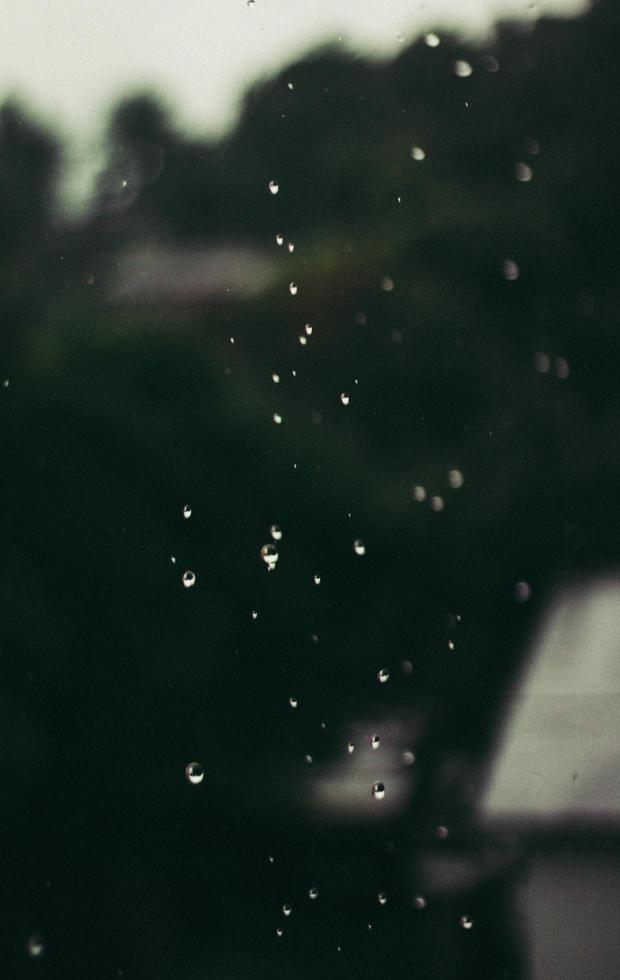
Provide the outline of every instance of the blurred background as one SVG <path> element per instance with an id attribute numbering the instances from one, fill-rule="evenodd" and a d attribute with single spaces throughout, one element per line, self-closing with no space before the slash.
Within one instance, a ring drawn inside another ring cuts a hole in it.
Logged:
<path id="1" fill-rule="evenodd" d="M 611 911 L 620 878 L 618 582 L 620 543 L 618 192 L 617 188 L 620 7 L 615 3 L 364 3 L 259 1 L 90 5 L 24 3 L 7 17 L 0 78 L 0 400 L 2 510 L 0 588 L 1 961 L 6 977 L 129 978 L 156 980 L 365 977 L 518 980 L 620 977 Z"/>

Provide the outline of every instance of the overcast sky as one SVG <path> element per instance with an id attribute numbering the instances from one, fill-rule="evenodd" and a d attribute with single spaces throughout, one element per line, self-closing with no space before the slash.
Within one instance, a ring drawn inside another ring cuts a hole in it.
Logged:
<path id="1" fill-rule="evenodd" d="M 21 97 L 34 109 L 69 134 L 93 132 L 113 98 L 133 88 L 151 87 L 168 96 L 181 122 L 203 133 L 220 131 L 233 121 L 242 89 L 257 77 L 275 70 L 322 40 L 339 40 L 358 50 L 377 55 L 391 54 L 425 29 L 448 27 L 481 33 L 502 15 L 530 17 L 547 12 L 577 12 L 587 6 L 587 0 L 354 0 L 254 0 L 178 0 L 18 0 L 4 5 L 0 38 L 0 100 L 12 93 Z"/>

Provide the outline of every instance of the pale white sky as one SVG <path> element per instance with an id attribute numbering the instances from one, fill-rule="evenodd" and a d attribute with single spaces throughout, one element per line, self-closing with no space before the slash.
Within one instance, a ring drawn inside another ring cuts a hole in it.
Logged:
<path id="1" fill-rule="evenodd" d="M 393 54 L 423 31 L 446 28 L 480 35 L 502 16 L 530 18 L 546 13 L 577 13 L 589 5 L 588 0 L 340 0 L 255 0 L 253 7 L 245 0 L 18 0 L 4 5 L 0 35 L 0 101 L 13 94 L 70 138 L 76 169 L 84 171 L 84 158 L 93 157 L 98 132 L 113 99 L 130 90 L 152 88 L 168 98 L 181 125 L 204 134 L 216 134 L 226 129 L 234 120 L 243 90 L 257 77 L 281 70 L 282 66 L 323 41 L 339 42 L 360 52 L 380 56 Z"/>

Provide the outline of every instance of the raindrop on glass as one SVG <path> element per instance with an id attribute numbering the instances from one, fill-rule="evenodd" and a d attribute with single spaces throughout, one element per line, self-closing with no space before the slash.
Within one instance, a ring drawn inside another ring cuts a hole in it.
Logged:
<path id="1" fill-rule="evenodd" d="M 493 73 L 497 72 L 500 66 L 498 60 L 493 56 L 489 55 L 484 57 L 483 62 L 485 68 L 488 72 Z"/>
<path id="2" fill-rule="evenodd" d="M 407 675 L 412 674 L 413 670 L 413 666 L 412 662 L 408 660 L 404 660 L 401 665 L 402 672 Z"/>
<path id="3" fill-rule="evenodd" d="M 199 762 L 190 762 L 185 769 L 185 774 L 188 781 L 193 785 L 197 785 L 203 782 L 204 776 L 204 768 Z"/>
<path id="4" fill-rule="evenodd" d="M 386 292 L 391 292 L 394 288 L 394 280 L 391 278 L 386 276 L 381 279 L 381 289 Z"/>
<path id="5" fill-rule="evenodd" d="M 569 375 L 570 371 L 570 367 L 566 359 L 562 358 L 556 358 L 554 364 L 556 376 L 560 379 L 566 379 Z"/>
<path id="6" fill-rule="evenodd" d="M 270 180 L 268 186 L 269 190 L 272 195 L 274 195 L 278 194 L 279 190 L 279 184 L 274 180 Z"/>
<path id="7" fill-rule="evenodd" d="M 291 915 L 292 910 L 292 906 L 289 904 L 284 904 L 282 907 L 282 913 L 287 917 Z"/>
<path id="8" fill-rule="evenodd" d="M 415 762 L 415 754 L 410 750 L 404 750 L 401 756 L 403 764 L 407 766 L 412 766 Z"/>
<path id="9" fill-rule="evenodd" d="M 196 576 L 194 572 L 190 570 L 186 570 L 183 574 L 182 578 L 182 582 L 185 588 L 190 588 L 194 586 L 196 582 Z"/>
<path id="10" fill-rule="evenodd" d="M 283 535 L 281 529 L 278 525 L 274 524 L 270 527 L 270 533 L 272 537 L 275 541 L 280 541 Z"/>
<path id="11" fill-rule="evenodd" d="M 353 546 L 355 554 L 359 556 L 364 556 L 366 552 L 366 548 L 364 542 L 360 539 L 355 539 Z"/>
<path id="12" fill-rule="evenodd" d="M 277 927 L 279 928 L 276 928 L 276 934 L 280 939 L 282 936 L 284 931 L 281 927 Z"/>
<path id="13" fill-rule="evenodd" d="M 344 406 L 348 406 L 350 401 L 350 396 L 347 392 L 342 392 L 340 396 L 340 400 L 341 402 Z"/>
<path id="14" fill-rule="evenodd" d="M 281 415 L 277 412 L 273 414 L 273 420 L 275 424 L 281 424 L 283 419 Z"/>
<path id="15" fill-rule="evenodd" d="M 509 281 L 514 281 L 518 279 L 520 274 L 519 268 L 516 262 L 510 259 L 505 259 L 502 263 L 502 271 L 505 279 Z"/>
<path id="16" fill-rule="evenodd" d="M 455 647 L 455 644 L 453 640 L 449 640 L 448 643 L 448 647 L 450 651 L 454 651 Z"/>
<path id="17" fill-rule="evenodd" d="M 468 77 L 473 73 L 473 69 L 470 63 L 464 60 L 457 60 L 454 64 L 453 68 L 455 76 L 462 78 Z"/>
<path id="18" fill-rule="evenodd" d="M 275 373 L 272 373 L 272 382 L 276 384 L 280 382 L 280 378 L 279 374 Z"/>
<path id="19" fill-rule="evenodd" d="M 385 906 L 387 903 L 387 896 L 385 892 L 379 892 L 377 896 L 378 901 L 380 905 Z"/>
<path id="20" fill-rule="evenodd" d="M 355 748 L 355 747 L 354 743 L 350 742 L 349 742 L 347 746 L 347 750 L 348 754 L 352 754 L 354 752 Z"/>
<path id="21" fill-rule="evenodd" d="M 260 556 L 267 567 L 270 570 L 274 569 L 279 557 L 278 551 L 273 543 L 267 543 L 260 548 Z"/>
<path id="22" fill-rule="evenodd" d="M 295 709 L 297 708 L 299 703 L 297 698 L 291 697 L 289 699 L 289 704 L 291 708 Z"/>
<path id="23" fill-rule="evenodd" d="M 314 887 L 311 887 L 308 892 L 309 897 L 311 900 L 315 900 L 318 896 L 319 892 L 318 893 L 318 888 Z"/>
<path id="24" fill-rule="evenodd" d="M 254 609 L 251 613 L 251 617 L 254 621 L 255 620 L 258 618 L 258 612 L 255 610 Z"/>
<path id="25" fill-rule="evenodd" d="M 416 146 L 411 146 L 411 156 L 414 160 L 418 161 L 422 161 L 426 158 L 426 154 L 425 150 L 420 147 Z"/>
<path id="26" fill-rule="evenodd" d="M 440 496 L 432 496 L 430 502 L 431 508 L 435 513 L 441 512 L 444 508 L 445 504 L 443 498 Z"/>
<path id="27" fill-rule="evenodd" d="M 429 47 L 434 48 L 438 47 L 440 43 L 440 39 L 438 35 L 434 32 L 430 32 L 424 35 L 424 40 L 425 44 Z"/>
<path id="28" fill-rule="evenodd" d="M 289 242 L 287 248 L 288 246 L 288 249 L 289 253 L 293 253 L 295 248 L 295 247 L 294 243 L 290 242 Z"/>
<path id="29" fill-rule="evenodd" d="M 298 289 L 298 288 L 297 284 L 293 281 L 292 280 L 289 284 L 289 290 L 290 294 L 294 296 L 297 295 Z"/>
<path id="30" fill-rule="evenodd" d="M 314 584 L 318 586 L 319 585 L 321 584 L 321 576 L 317 574 L 315 574 L 313 578 L 314 582 Z"/>
<path id="31" fill-rule="evenodd" d="M 278 246 L 282 246 L 284 240 L 282 235 L 277 233 L 276 238 L 276 242 Z"/>
<path id="32" fill-rule="evenodd" d="M 379 735 L 375 734 L 371 737 L 371 746 L 373 750 L 377 750 L 381 744 L 381 740 Z"/>
<path id="33" fill-rule="evenodd" d="M 376 782 L 372 784 L 371 794 L 373 799 L 380 800 L 384 799 L 385 795 L 385 785 L 381 782 Z"/>
<path id="34" fill-rule="evenodd" d="M 548 373 L 550 369 L 551 363 L 550 359 L 546 353 L 542 352 L 537 352 L 534 357 L 534 369 L 539 373 Z"/>
<path id="35" fill-rule="evenodd" d="M 515 166 L 515 177 L 520 182 L 530 182 L 534 173 L 530 166 L 522 162 L 517 162 Z"/>
<path id="36" fill-rule="evenodd" d="M 309 754 L 304 755 L 304 760 L 306 764 L 312 764 L 313 760 L 313 757 Z"/>
<path id="37" fill-rule="evenodd" d="M 435 832 L 435 837 L 440 840 L 445 840 L 449 836 L 449 832 L 447 826 L 441 825 L 436 827 Z"/>
<path id="38" fill-rule="evenodd" d="M 389 670 L 383 668 L 378 671 L 377 677 L 380 683 L 385 684 L 389 679 L 390 675 Z"/>
<path id="39" fill-rule="evenodd" d="M 413 492 L 414 499 L 418 502 L 423 502 L 426 498 L 426 489 L 422 486 L 418 485 L 414 487 Z"/>
<path id="40" fill-rule="evenodd" d="M 299 339 L 299 343 L 303 346 L 307 346 L 307 337 L 303 335 L 300 335 L 298 339 Z"/>
<path id="41" fill-rule="evenodd" d="M 519 581 L 515 584 L 514 593 L 516 601 L 520 603 L 525 603 L 531 598 L 531 587 L 529 583 L 525 581 Z"/>
<path id="42" fill-rule="evenodd" d="M 473 925 L 473 919 L 468 915 L 462 915 L 459 920 L 461 927 L 467 930 L 471 929 Z"/>
<path id="43" fill-rule="evenodd" d="M 416 896 L 414 899 L 414 907 L 419 910 L 426 908 L 426 901 L 423 896 Z"/>
<path id="44" fill-rule="evenodd" d="M 2 385 L 4 389 L 8 389 L 10 385 L 10 379 L 8 378 L 4 378 L 2 384 Z"/>
<path id="45" fill-rule="evenodd" d="M 462 487 L 464 482 L 464 478 L 462 473 L 459 469 L 454 469 L 448 472 L 448 480 L 450 487 L 456 489 Z"/>
<path id="46" fill-rule="evenodd" d="M 186 504 L 183 508 L 182 512 L 185 519 L 189 519 L 192 515 L 192 510 L 191 506 Z"/>
<path id="47" fill-rule="evenodd" d="M 37 935 L 32 935 L 27 942 L 27 951 L 29 956 L 35 958 L 40 957 L 44 951 L 44 944 L 42 938 Z"/>

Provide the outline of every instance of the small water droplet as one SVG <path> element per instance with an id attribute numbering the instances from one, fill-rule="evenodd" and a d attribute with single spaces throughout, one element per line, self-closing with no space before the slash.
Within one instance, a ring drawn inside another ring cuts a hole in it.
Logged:
<path id="1" fill-rule="evenodd" d="M 531 155 L 538 155 L 540 152 L 540 145 L 538 141 L 532 138 L 529 138 L 526 144 L 528 153 Z"/>
<path id="2" fill-rule="evenodd" d="M 531 587 L 529 583 L 525 581 L 519 581 L 515 584 L 514 593 L 516 601 L 520 603 L 525 603 L 531 598 Z"/>
<path id="3" fill-rule="evenodd" d="M 500 68 L 498 60 L 493 56 L 489 55 L 484 57 L 483 62 L 485 68 L 488 72 L 493 73 L 497 72 Z"/>
<path id="4" fill-rule="evenodd" d="M 182 582 L 185 588 L 190 588 L 194 586 L 196 582 L 196 576 L 194 572 L 190 570 L 186 570 L 183 574 L 182 578 Z"/>
<path id="5" fill-rule="evenodd" d="M 295 85 L 291 82 L 289 82 L 288 81 L 287 86 L 289 90 L 293 90 L 294 86 Z"/>
<path id="6" fill-rule="evenodd" d="M 381 280 L 381 289 L 386 292 L 391 292 L 394 288 L 394 281 L 391 277 L 384 276 Z"/>
<path id="7" fill-rule="evenodd" d="M 422 486 L 418 485 L 413 488 L 413 493 L 414 499 L 418 502 L 423 502 L 426 498 L 426 489 Z"/>
<path id="8" fill-rule="evenodd" d="M 10 385 L 10 379 L 8 378 L 4 378 L 2 384 L 2 385 L 4 389 L 8 389 Z"/>
<path id="9" fill-rule="evenodd" d="M 282 913 L 287 917 L 291 915 L 292 911 L 292 906 L 289 904 L 285 903 L 282 907 Z"/>
<path id="10" fill-rule="evenodd" d="M 468 77 L 473 73 L 473 69 L 470 63 L 464 60 L 458 60 L 454 63 L 453 68 L 454 74 L 458 77 L 463 78 Z"/>
<path id="11" fill-rule="evenodd" d="M 378 734 L 374 734 L 371 738 L 371 746 L 373 750 L 377 750 L 380 746 L 381 742 L 381 738 Z"/>
<path id="12" fill-rule="evenodd" d="M 251 617 L 254 621 L 255 620 L 258 618 L 258 612 L 255 610 L 254 609 L 251 613 Z"/>
<path id="13" fill-rule="evenodd" d="M 311 900 L 315 900 L 318 896 L 319 895 L 318 888 L 314 887 L 310 887 L 308 893 L 309 897 Z"/>
<path id="14" fill-rule="evenodd" d="M 281 529 L 278 525 L 274 524 L 270 528 L 270 533 L 272 537 L 275 541 L 279 541 L 282 539 L 283 533 Z"/>
<path id="15" fill-rule="evenodd" d="M 276 234 L 276 242 L 278 246 L 282 245 L 284 240 L 283 236 L 280 234 Z"/>
<path id="16" fill-rule="evenodd" d="M 509 281 L 515 281 L 519 278 L 520 272 L 518 265 L 514 260 L 506 259 L 502 263 L 502 271 L 505 279 Z"/>
<path id="17" fill-rule="evenodd" d="M 533 170 L 529 165 L 523 162 L 517 162 L 515 166 L 515 177 L 520 182 L 531 182 L 533 175 Z"/>
<path id="18" fill-rule="evenodd" d="M 192 515 L 192 509 L 190 505 L 186 504 L 183 508 L 182 512 L 185 519 L 189 519 Z"/>
<path id="19" fill-rule="evenodd" d="M 313 760 L 313 759 L 312 755 L 308 754 L 304 755 L 304 760 L 306 764 L 312 764 Z"/>
<path id="20" fill-rule="evenodd" d="M 355 746 L 353 742 L 349 742 L 347 746 L 347 750 L 348 754 L 352 754 L 355 750 Z"/>
<path id="21" fill-rule="evenodd" d="M 27 951 L 29 956 L 33 958 L 39 958 L 43 953 L 45 947 L 42 938 L 38 935 L 31 935 L 27 942 Z"/>
<path id="22" fill-rule="evenodd" d="M 268 188 L 271 194 L 274 195 L 278 194 L 279 190 L 279 184 L 274 180 L 270 180 L 268 184 Z"/>
<path id="23" fill-rule="evenodd" d="M 267 543 L 262 546 L 260 550 L 260 556 L 269 570 L 273 570 L 275 567 L 279 558 L 279 555 L 275 545 L 272 543 Z"/>
<path id="24" fill-rule="evenodd" d="M 570 370 L 569 364 L 566 359 L 562 358 L 556 358 L 554 364 L 555 371 L 556 375 L 559 379 L 565 379 L 569 376 Z"/>
<path id="25" fill-rule="evenodd" d="M 295 248 L 295 247 L 294 243 L 290 242 L 289 242 L 287 247 L 289 252 L 289 253 L 293 253 Z"/>
<path id="26" fill-rule="evenodd" d="M 377 677 L 380 683 L 385 684 L 389 679 L 390 675 L 389 670 L 383 668 L 378 671 Z"/>
<path id="27" fill-rule="evenodd" d="M 403 764 L 407 766 L 412 766 L 415 762 L 415 754 L 410 750 L 404 750 L 401 756 Z"/>
<path id="28" fill-rule="evenodd" d="M 447 827 L 442 825 L 436 827 L 435 832 L 435 837 L 440 840 L 445 840 L 449 835 L 449 831 Z"/>
<path id="29" fill-rule="evenodd" d="M 537 352 L 534 356 L 534 369 L 539 373 L 548 373 L 550 369 L 551 363 L 549 356 L 543 352 Z"/>
<path id="30" fill-rule="evenodd" d="M 283 935 L 284 930 L 280 927 L 276 928 L 276 934 L 278 938 L 281 938 Z"/>
<path id="31" fill-rule="evenodd" d="M 426 158 L 426 154 L 425 150 L 418 146 L 412 146 L 410 152 L 413 159 L 417 161 L 422 161 Z"/>
<path id="32" fill-rule="evenodd" d="M 203 782 L 204 776 L 204 768 L 199 762 L 190 762 L 185 769 L 185 776 L 192 785 L 197 785 Z"/>
<path id="33" fill-rule="evenodd" d="M 293 697 L 289 697 L 289 704 L 291 708 L 295 709 L 297 708 L 299 703 L 297 698 Z"/>
<path id="34" fill-rule="evenodd" d="M 272 864 L 273 864 L 275 859 L 273 855 L 269 855 L 268 858 L 269 863 Z"/>
<path id="35" fill-rule="evenodd" d="M 408 660 L 404 660 L 401 664 L 401 668 L 403 673 L 407 675 L 412 674 L 413 670 L 413 666 L 412 662 Z"/>
<path id="36" fill-rule="evenodd" d="M 280 382 L 280 378 L 279 374 L 275 373 L 272 373 L 272 379 L 273 383 L 277 384 Z"/>
<path id="37" fill-rule="evenodd" d="M 414 899 L 414 907 L 419 910 L 425 909 L 427 903 L 423 896 L 416 896 Z"/>
<path id="38" fill-rule="evenodd" d="M 353 546 L 355 554 L 359 556 L 364 556 L 366 553 L 366 547 L 363 541 L 359 538 L 355 540 Z"/>
<path id="39" fill-rule="evenodd" d="M 348 406 L 350 402 L 350 396 L 347 392 L 342 392 L 340 396 L 340 400 L 341 402 L 344 406 Z"/>
<path id="40" fill-rule="evenodd" d="M 464 482 L 464 478 L 462 473 L 459 469 L 454 469 L 449 471 L 448 477 L 448 481 L 451 488 L 457 489 L 462 487 Z"/>
<path id="41" fill-rule="evenodd" d="M 424 35 L 424 41 L 426 45 L 432 48 L 438 47 L 440 43 L 440 39 L 438 35 L 433 32 L 429 32 Z"/>
<path id="42" fill-rule="evenodd" d="M 377 898 L 380 905 L 385 906 L 387 903 L 387 896 L 385 892 L 382 891 L 378 893 Z"/>
<path id="43" fill-rule="evenodd" d="M 444 508 L 445 504 L 442 497 L 437 495 L 431 497 L 430 505 L 432 510 L 437 513 L 441 512 Z"/>
<path id="44" fill-rule="evenodd" d="M 307 346 L 307 337 L 303 335 L 300 335 L 298 339 L 299 339 L 299 343 L 303 346 Z"/>
<path id="45" fill-rule="evenodd" d="M 455 647 L 455 644 L 453 640 L 449 640 L 448 643 L 448 647 L 450 651 L 454 651 Z"/>
<path id="46" fill-rule="evenodd" d="M 459 921 L 462 928 L 469 930 L 473 927 L 473 919 L 468 915 L 462 915 Z"/>
<path id="47" fill-rule="evenodd" d="M 321 584 L 321 576 L 317 574 L 315 574 L 313 578 L 314 582 L 314 584 L 318 586 L 319 585 Z"/>
<path id="48" fill-rule="evenodd" d="M 273 420 L 275 424 L 281 424 L 283 420 L 281 415 L 277 412 L 273 414 Z"/>
<path id="49" fill-rule="evenodd" d="M 292 280 L 289 284 L 289 291 L 291 295 L 295 296 L 298 292 L 298 288 L 297 284 L 293 281 Z"/>
<path id="50" fill-rule="evenodd" d="M 385 796 L 385 785 L 381 782 L 376 782 L 372 784 L 371 794 L 374 799 L 378 800 L 382 800 Z"/>

